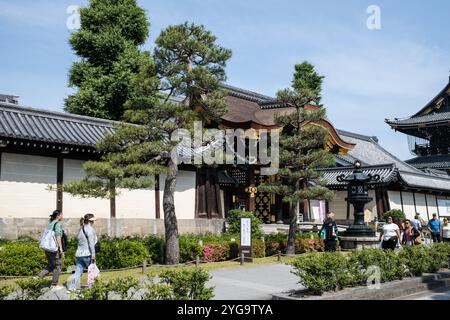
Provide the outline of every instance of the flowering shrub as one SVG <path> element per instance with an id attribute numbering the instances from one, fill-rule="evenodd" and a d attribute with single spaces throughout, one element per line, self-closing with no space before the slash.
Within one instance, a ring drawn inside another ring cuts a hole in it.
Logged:
<path id="1" fill-rule="evenodd" d="M 207 262 L 211 262 L 224 261 L 228 259 L 230 250 L 230 246 L 226 243 L 222 243 L 220 244 L 205 244 L 203 247 L 203 261 Z"/>

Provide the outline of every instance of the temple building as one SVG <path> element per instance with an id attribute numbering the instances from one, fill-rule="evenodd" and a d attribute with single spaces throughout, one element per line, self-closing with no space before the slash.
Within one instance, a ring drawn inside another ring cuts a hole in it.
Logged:
<path id="1" fill-rule="evenodd" d="M 450 175 L 450 77 L 447 85 L 427 104 L 415 114 L 405 119 L 398 119 L 386 120 L 386 122 L 392 129 L 407 134 L 410 152 L 416 157 L 405 161 L 418 169 L 438 174 Z"/>
<path id="2" fill-rule="evenodd" d="M 114 132 L 116 122 L 107 120 L 21 106 L 16 96 L 5 96 L 4 100 L 0 102 L 0 238 L 16 238 L 22 235 L 39 235 L 48 220 L 48 215 L 56 208 L 63 211 L 65 227 L 71 232 L 76 232 L 80 217 L 86 213 L 94 213 L 99 220 L 97 224 L 98 233 L 115 236 L 138 234 L 164 234 L 162 201 L 165 178 L 164 173 L 155 177 L 155 187 L 139 190 L 119 190 L 118 195 L 112 199 L 85 198 L 73 197 L 56 186 L 84 178 L 83 163 L 88 160 L 95 160 L 101 158 L 94 145 L 107 133 Z M 336 180 L 336 175 L 349 173 L 355 160 L 360 160 L 366 172 L 380 174 L 381 180 L 371 187 L 370 195 L 375 199 L 368 206 L 371 213 L 366 219 L 371 220 L 388 210 L 396 208 L 404 210 L 410 218 L 416 212 L 421 212 L 426 217 L 435 212 L 443 216 L 449 212 L 445 202 L 450 197 L 450 178 L 439 175 L 426 173 L 400 160 L 381 147 L 375 137 L 369 137 L 336 129 L 327 118 L 311 124 L 326 128 L 329 134 L 325 147 L 336 156 L 336 167 L 323 169 L 329 187 L 337 191 L 334 201 L 311 201 L 304 206 L 298 206 L 298 215 L 306 221 L 320 222 L 328 211 L 336 212 L 336 219 L 346 222 L 352 219 L 352 209 L 347 205 L 345 187 Z M 277 195 L 258 191 L 259 184 L 276 177 L 261 175 L 261 163 L 245 160 L 242 164 L 198 168 L 194 165 L 184 164 L 180 165 L 175 195 L 175 207 L 181 233 L 222 232 L 227 211 L 234 208 L 251 211 L 265 223 L 288 221 L 289 209 Z M 281 131 L 274 121 L 274 113 L 293 111 L 290 106 L 282 104 L 271 97 L 223 84 L 223 89 L 228 92 L 226 99 L 228 110 L 221 120 L 219 129 L 254 129 L 256 137 L 261 129 Z M 178 153 L 189 154 L 196 150 L 179 148 Z M 314 105 L 305 105 L 309 109 L 319 108 Z"/>

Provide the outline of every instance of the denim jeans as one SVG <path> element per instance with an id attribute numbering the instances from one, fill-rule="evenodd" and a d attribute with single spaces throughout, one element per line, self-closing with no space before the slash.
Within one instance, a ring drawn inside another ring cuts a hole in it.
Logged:
<path id="1" fill-rule="evenodd" d="M 75 273 L 71 278 L 68 284 L 68 289 L 70 290 L 74 290 L 76 289 L 84 270 L 88 268 L 91 262 L 91 256 L 87 256 L 83 257 L 77 257 L 77 269 Z"/>

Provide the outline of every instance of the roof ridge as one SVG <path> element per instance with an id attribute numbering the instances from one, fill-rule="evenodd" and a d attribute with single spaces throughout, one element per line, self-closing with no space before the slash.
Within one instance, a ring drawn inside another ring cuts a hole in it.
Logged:
<path id="1" fill-rule="evenodd" d="M 411 118 L 415 117 L 420 113 L 426 109 L 437 100 L 438 97 L 447 91 L 450 87 L 450 79 L 449 77 L 449 81 L 441 91 L 422 108 L 416 113 L 409 118 Z"/>
<path id="2" fill-rule="evenodd" d="M 375 136 L 369 136 L 344 130 L 338 129 L 336 129 L 338 133 L 339 134 L 346 135 L 351 137 L 358 138 L 368 141 L 372 141 L 378 144 L 378 138 Z"/>
<path id="3" fill-rule="evenodd" d="M 259 93 L 238 87 L 230 85 L 225 83 L 221 83 L 220 86 L 222 88 L 228 90 L 232 93 L 238 94 L 241 97 L 245 99 L 248 98 L 245 96 L 247 96 L 254 99 L 254 100 L 250 99 L 246 99 L 252 101 L 256 100 L 260 102 L 273 101 L 277 100 L 275 99 L 277 98 L 272 97 Z"/>
<path id="4" fill-rule="evenodd" d="M 83 122 L 78 120 L 84 120 L 84 123 L 101 124 L 105 126 L 113 127 L 118 121 L 87 116 L 79 115 L 63 112 L 53 111 L 44 109 L 40 109 L 21 105 L 10 104 L 0 103 L 0 110 L 18 113 L 26 113 L 37 116 L 46 117 L 50 116 L 53 118 L 57 117 L 60 119 L 68 121 Z"/>

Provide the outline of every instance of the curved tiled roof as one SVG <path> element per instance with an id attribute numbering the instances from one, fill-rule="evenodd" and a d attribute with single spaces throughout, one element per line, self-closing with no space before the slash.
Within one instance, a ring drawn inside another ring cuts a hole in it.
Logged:
<path id="1" fill-rule="evenodd" d="M 407 163 L 414 166 L 415 167 L 421 169 L 428 168 L 445 169 L 450 168 L 450 154 L 443 154 L 445 155 L 440 155 L 422 156 L 406 160 Z"/>
<path id="2" fill-rule="evenodd" d="M 439 113 L 434 113 L 421 116 L 413 117 L 405 119 L 398 119 L 390 120 L 386 119 L 386 123 L 394 127 L 399 126 L 405 127 L 406 126 L 415 126 L 423 124 L 437 124 L 441 123 L 447 124 L 450 119 L 450 112 L 443 112 Z"/>
<path id="3" fill-rule="evenodd" d="M 0 104 L 0 136 L 4 138 L 12 138 L 63 144 L 71 145 L 95 147 L 96 143 L 102 139 L 106 133 L 113 133 L 115 122 L 101 119 L 58 112 L 54 112 L 9 104 Z"/>
<path id="4" fill-rule="evenodd" d="M 397 179 L 398 171 L 394 164 L 386 165 L 370 166 L 366 166 L 362 168 L 363 173 L 367 175 L 379 175 L 380 180 L 372 183 L 373 184 L 388 184 Z M 336 187 L 344 186 L 348 183 L 344 181 L 340 182 L 336 178 L 341 175 L 347 176 L 353 173 L 354 167 L 352 166 L 346 166 L 348 167 L 331 168 L 323 169 L 324 174 L 323 178 L 327 181 L 327 186 L 331 188 Z"/>

